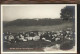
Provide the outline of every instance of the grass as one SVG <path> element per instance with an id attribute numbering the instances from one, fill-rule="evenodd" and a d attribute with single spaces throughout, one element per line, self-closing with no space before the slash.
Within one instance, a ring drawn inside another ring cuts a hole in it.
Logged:
<path id="1" fill-rule="evenodd" d="M 50 26 L 12 26 L 4 27 L 3 30 L 5 32 L 9 31 L 12 32 L 21 32 L 34 31 L 57 31 L 65 29 L 69 27 L 71 27 L 72 29 L 73 25 L 72 23 L 62 23 L 64 24 Z"/>

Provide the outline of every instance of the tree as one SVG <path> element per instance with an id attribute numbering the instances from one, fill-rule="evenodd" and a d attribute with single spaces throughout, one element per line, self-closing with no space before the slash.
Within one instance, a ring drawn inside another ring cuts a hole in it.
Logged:
<path id="1" fill-rule="evenodd" d="M 71 19 L 75 17 L 75 7 L 73 6 L 67 6 L 62 9 L 61 10 L 61 14 L 60 12 L 61 17 L 63 20 L 67 20 Z"/>

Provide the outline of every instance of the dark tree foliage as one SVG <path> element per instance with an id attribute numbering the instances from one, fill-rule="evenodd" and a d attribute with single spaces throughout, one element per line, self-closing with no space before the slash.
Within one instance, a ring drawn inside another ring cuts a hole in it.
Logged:
<path id="1" fill-rule="evenodd" d="M 62 9 L 61 10 L 61 14 L 60 12 L 61 17 L 63 20 L 67 20 L 71 19 L 75 17 L 75 7 L 73 6 L 67 6 Z"/>
<path id="2" fill-rule="evenodd" d="M 73 41 L 67 41 L 63 42 L 60 46 L 60 49 L 63 50 L 68 50 L 72 49 L 74 45 Z"/>
<path id="3" fill-rule="evenodd" d="M 9 23 L 4 23 L 4 27 L 9 26 L 34 26 L 39 25 L 43 26 L 48 25 L 55 25 L 63 23 L 62 22 L 62 20 L 60 19 L 49 19 L 45 18 L 47 19 L 37 19 L 39 20 L 33 19 L 18 19 L 13 21 L 7 22 Z"/>
<path id="4" fill-rule="evenodd" d="M 50 19 L 47 18 L 43 19 L 37 19 L 39 20 L 33 19 L 19 19 L 5 23 L 4 21 L 4 27 L 9 26 L 37 26 L 37 25 L 41 26 L 45 26 L 58 25 L 63 23 L 67 23 L 61 19 Z M 71 22 L 70 20 L 69 22 Z"/>

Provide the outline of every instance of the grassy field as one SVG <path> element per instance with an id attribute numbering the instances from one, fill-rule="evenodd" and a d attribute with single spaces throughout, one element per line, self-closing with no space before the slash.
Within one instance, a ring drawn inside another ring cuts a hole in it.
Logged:
<path id="1" fill-rule="evenodd" d="M 9 31 L 12 32 L 21 32 L 34 31 L 57 31 L 62 30 L 68 28 L 68 27 L 73 28 L 73 23 L 69 23 L 67 22 L 62 24 L 50 26 L 12 26 L 4 27 L 3 30 L 5 32 Z"/>

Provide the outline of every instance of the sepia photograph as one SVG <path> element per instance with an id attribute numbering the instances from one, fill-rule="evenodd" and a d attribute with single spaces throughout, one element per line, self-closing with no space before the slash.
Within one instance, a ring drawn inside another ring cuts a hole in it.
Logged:
<path id="1" fill-rule="evenodd" d="M 4 53 L 16 53 L 14 52 L 19 53 L 38 53 L 36 52 L 41 53 L 77 53 L 77 11 L 76 13 L 77 9 L 77 8 L 76 4 L 28 4 L 24 5 L 1 5 L 1 44 L 2 42 L 1 47 L 1 52 Z"/>

